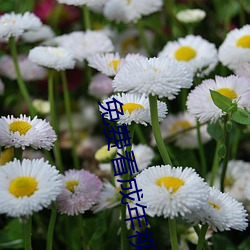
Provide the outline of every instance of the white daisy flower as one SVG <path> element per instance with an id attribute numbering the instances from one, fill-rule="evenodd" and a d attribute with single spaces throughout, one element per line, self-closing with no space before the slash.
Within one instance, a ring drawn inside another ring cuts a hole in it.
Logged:
<path id="1" fill-rule="evenodd" d="M 224 182 L 224 191 L 229 193 L 233 198 L 239 201 L 244 202 L 246 201 L 246 197 L 244 192 L 245 188 L 250 181 L 250 164 L 249 162 L 245 162 L 241 160 L 232 160 L 228 162 L 228 164 Z M 220 186 L 220 178 L 222 170 L 222 166 L 221 166 L 216 177 L 214 185 L 217 188 L 221 187 Z"/>
<path id="2" fill-rule="evenodd" d="M 207 223 L 216 233 L 217 230 L 222 231 L 233 229 L 241 231 L 245 230 L 248 225 L 247 221 L 247 213 L 242 204 L 234 199 L 227 193 L 223 193 L 219 190 L 213 187 L 214 188 L 210 188 L 210 195 L 207 204 L 196 213 L 187 216 L 188 221 Z"/>
<path id="3" fill-rule="evenodd" d="M 0 119 L 0 146 L 4 146 L 6 148 L 13 147 L 25 149 L 25 148 L 30 146 L 36 149 L 39 148 L 43 148 L 49 151 L 53 146 L 53 144 L 57 137 L 54 131 L 48 122 L 45 121 L 36 117 L 32 119 L 30 117 L 26 117 L 26 115 L 20 115 L 19 119 L 12 116 L 2 117 Z"/>
<path id="4" fill-rule="evenodd" d="M 102 31 L 92 31 L 88 30 L 85 32 L 77 31 L 72 33 L 59 36 L 53 39 L 52 42 L 53 43 L 70 51 L 78 61 L 82 62 L 85 59 L 98 53 L 103 53 L 112 52 L 114 48 L 111 39 Z"/>
<path id="5" fill-rule="evenodd" d="M 69 69 L 73 69 L 75 65 L 75 60 L 72 54 L 67 50 L 63 48 L 57 47 L 51 47 L 39 46 L 30 50 L 29 54 L 28 56 L 31 61 L 41 66 L 47 67 L 48 68 L 52 68 L 58 71 L 63 70 Z"/>
<path id="6" fill-rule="evenodd" d="M 218 62 L 217 55 L 217 51 L 215 45 L 211 43 L 199 36 L 189 35 L 184 38 L 180 38 L 176 41 L 169 42 L 164 46 L 163 50 L 159 53 L 159 57 L 165 57 L 167 56 L 181 62 L 185 63 L 187 67 L 189 67 L 193 72 L 199 76 L 207 75 L 214 69 Z"/>
<path id="7" fill-rule="evenodd" d="M 31 43 L 45 41 L 53 38 L 55 35 L 54 31 L 52 30 L 50 26 L 46 25 L 42 25 L 39 29 L 25 32 L 24 34 L 23 32 L 22 39 L 26 42 Z"/>
<path id="8" fill-rule="evenodd" d="M 103 183 L 100 194 L 98 198 L 97 203 L 92 209 L 94 213 L 115 207 L 121 204 L 121 195 L 119 192 L 120 190 L 117 182 L 115 177 L 115 180 L 116 186 L 112 185 L 109 181 L 105 180 Z"/>
<path id="9" fill-rule="evenodd" d="M 37 111 L 41 114 L 46 115 L 50 113 L 50 104 L 48 100 L 36 99 L 35 98 L 32 102 L 32 104 Z"/>
<path id="10" fill-rule="evenodd" d="M 201 208 L 205 205 L 208 199 L 209 193 L 208 185 L 198 175 L 192 168 L 183 168 L 181 167 L 173 168 L 169 165 L 165 165 L 161 166 L 154 166 L 146 169 L 136 176 L 137 185 L 143 190 L 143 198 L 139 203 L 147 206 L 146 212 L 151 216 L 153 215 L 168 217 L 172 218 L 180 215 L 183 216 Z"/>
<path id="11" fill-rule="evenodd" d="M 29 59 L 26 55 L 19 55 L 18 58 L 18 62 L 21 75 L 24 81 L 31 81 L 44 80 L 47 76 L 47 70 L 44 68 L 37 65 L 30 60 Z M 8 55 L 5 55 L 0 58 L 0 74 L 12 80 L 16 80 L 17 78 L 15 69 L 12 57 Z"/>
<path id="12" fill-rule="evenodd" d="M 237 103 L 238 107 L 244 108 L 250 106 L 250 97 L 249 99 L 250 91 L 250 79 L 248 78 L 231 75 L 232 76 L 225 77 L 215 76 L 215 80 L 209 79 L 204 81 L 193 90 L 189 93 L 187 101 L 187 108 L 190 113 L 198 118 L 200 122 L 205 122 L 209 121 L 213 123 L 217 121 L 221 117 L 226 114 L 214 104 L 210 94 L 210 89 L 216 91 L 221 94 L 231 99 Z"/>
<path id="13" fill-rule="evenodd" d="M 152 148 L 146 145 L 141 144 L 135 145 L 133 143 L 132 148 L 133 152 L 135 157 L 137 166 L 139 171 L 140 171 L 148 167 L 153 159 L 155 155 L 155 154 Z M 109 161 L 109 163 L 102 163 L 98 165 L 101 170 L 107 173 L 112 174 L 112 165 Z M 118 153 L 122 154 L 122 150 L 118 150 Z M 135 174 L 137 174 L 136 172 Z M 118 157 L 119 159 L 119 156 Z"/>
<path id="14" fill-rule="evenodd" d="M 98 70 L 102 73 L 108 76 L 112 76 L 116 75 L 118 71 L 126 61 L 130 61 L 139 59 L 140 58 L 145 58 L 141 55 L 137 54 L 128 54 L 125 58 L 121 58 L 119 54 L 120 53 L 107 53 L 105 54 L 97 54 L 93 56 L 88 58 L 89 66 Z"/>
<path id="15" fill-rule="evenodd" d="M 206 16 L 206 12 L 200 9 L 185 9 L 180 11 L 176 14 L 176 18 L 181 22 L 186 23 L 193 23 L 202 21 Z"/>
<path id="16" fill-rule="evenodd" d="M 124 105 L 122 107 L 124 114 L 119 116 L 119 120 L 116 122 L 119 124 L 124 124 L 131 125 L 132 121 L 138 124 L 142 124 L 147 127 L 147 123 L 151 124 L 151 120 L 149 102 L 148 98 L 144 95 L 134 94 L 128 94 L 122 93 L 117 95 L 112 95 L 110 98 L 103 100 L 102 104 L 103 108 L 99 106 L 100 111 L 102 114 L 107 112 L 105 109 L 109 108 L 108 107 L 106 103 L 111 101 L 112 102 L 113 102 L 113 98 Z M 160 101 L 158 101 L 158 113 L 159 121 L 161 121 L 166 116 L 167 112 L 167 107 L 165 103 Z M 110 117 L 109 113 L 107 113 L 104 117 L 109 120 L 113 118 L 111 117 Z"/>
<path id="17" fill-rule="evenodd" d="M 150 95 L 157 95 L 161 98 L 162 97 L 166 97 L 169 99 L 174 99 L 177 94 L 179 93 L 181 88 L 191 88 L 193 76 L 192 72 L 185 67 L 184 63 L 178 62 L 172 59 L 167 57 L 161 58 L 141 58 L 137 60 L 127 61 L 124 65 L 119 71 L 115 77 L 113 83 L 114 91 L 119 91 L 142 94 Z"/>
<path id="18" fill-rule="evenodd" d="M 108 19 L 112 21 L 129 23 L 138 21 L 143 15 L 148 15 L 155 12 L 160 10 L 163 4 L 163 0 L 149 0 L 145 2 L 146 1 L 140 0 L 109 0 L 104 7 L 104 16 Z"/>
<path id="19" fill-rule="evenodd" d="M 96 7 L 96 6 L 98 7 L 104 5 L 104 2 L 105 4 L 106 0 L 57 0 L 58 3 L 66 4 L 68 5 L 81 6 L 86 5 L 90 7 Z"/>
<path id="20" fill-rule="evenodd" d="M 191 115 L 191 114 L 187 112 L 182 112 L 184 113 L 179 113 L 175 115 L 173 114 L 169 114 L 160 124 L 160 128 L 162 136 L 165 139 L 172 136 L 176 135 L 174 139 L 175 141 L 175 145 L 180 148 L 185 149 L 191 149 L 196 148 L 198 147 L 198 143 L 196 126 L 197 126 L 195 117 Z M 207 125 L 202 125 L 200 128 L 202 142 L 204 143 L 208 142 L 211 138 L 207 132 Z M 152 137 L 152 144 L 156 146 L 155 142 L 153 134 L 152 133 L 151 139 Z M 186 129 L 190 129 L 188 131 L 184 132 Z"/>
<path id="21" fill-rule="evenodd" d="M 1 196 L 0 213 L 3 213 L 13 217 L 20 217 L 30 215 L 47 207 L 52 203 L 61 192 L 62 184 L 61 176 L 56 168 L 50 165 L 42 159 L 31 160 L 25 159 L 21 162 L 15 159 L 13 162 L 10 162 L 0 168 L 0 192 Z"/>
<path id="22" fill-rule="evenodd" d="M 32 13 L 28 12 L 26 12 L 23 14 L 17 14 L 13 12 L 9 13 L 7 13 L 1 16 L 0 19 L 0 42 L 7 42 L 11 36 L 12 37 L 18 38 L 26 31 L 39 29 L 42 24 L 39 18 Z"/>
<path id="23" fill-rule="evenodd" d="M 224 65 L 228 67 L 229 69 L 234 70 L 241 64 L 245 62 L 249 62 L 250 54 L 250 25 L 246 25 L 242 27 L 243 28 L 233 30 L 228 33 L 224 41 L 219 48 L 218 53 L 219 61 Z"/>
<path id="24" fill-rule="evenodd" d="M 250 200 L 250 184 L 249 181 L 245 188 L 244 193 L 246 197 L 247 200 Z"/>
<path id="25" fill-rule="evenodd" d="M 136 145 L 132 145 L 132 149 L 134 153 L 136 161 L 139 171 L 140 171 L 148 167 L 151 163 L 155 155 L 155 154 L 152 148 L 146 145 L 140 144 Z"/>
<path id="26" fill-rule="evenodd" d="M 122 56 L 126 56 L 129 53 L 139 53 L 143 55 L 147 55 L 147 52 L 143 46 L 138 29 L 132 28 L 127 28 L 126 30 L 121 33 L 117 34 L 115 38 L 116 49 Z M 154 37 L 154 33 L 150 30 L 144 29 L 144 33 L 148 46 L 152 49 Z"/>

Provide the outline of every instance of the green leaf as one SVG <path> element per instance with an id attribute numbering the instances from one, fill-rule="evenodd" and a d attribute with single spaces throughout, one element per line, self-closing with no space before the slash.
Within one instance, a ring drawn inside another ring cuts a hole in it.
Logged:
<path id="1" fill-rule="evenodd" d="M 246 125 L 250 124 L 250 115 L 246 110 L 239 108 L 238 108 L 236 112 L 235 110 L 232 114 L 232 120 L 233 120 L 238 123 L 240 124 L 244 124 Z"/>
<path id="2" fill-rule="evenodd" d="M 238 248 L 238 250 L 249 250 L 250 242 L 250 237 L 249 237 L 241 243 Z"/>
<path id="3" fill-rule="evenodd" d="M 210 91 L 211 97 L 215 105 L 223 111 L 225 112 L 229 112 L 234 111 L 231 109 L 235 107 L 235 103 L 233 103 L 233 101 L 229 98 L 221 94 L 216 91 L 214 91 L 210 89 Z"/>
<path id="4" fill-rule="evenodd" d="M 0 232 L 0 249 L 22 249 L 23 247 L 23 243 L 21 227 L 20 223 L 18 219 L 12 219 Z"/>
<path id="5" fill-rule="evenodd" d="M 207 130 L 207 131 L 211 137 L 217 141 L 221 139 L 222 139 L 223 135 L 223 129 L 220 123 L 218 121 L 217 123 L 211 124 L 208 125 Z"/>

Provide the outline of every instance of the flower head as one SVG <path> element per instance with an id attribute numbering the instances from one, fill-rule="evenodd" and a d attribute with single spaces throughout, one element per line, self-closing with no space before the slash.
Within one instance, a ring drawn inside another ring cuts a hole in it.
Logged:
<path id="1" fill-rule="evenodd" d="M 192 80 L 193 76 L 192 72 L 185 67 L 183 63 L 176 61 L 170 58 L 165 57 L 163 58 L 141 58 L 137 60 L 127 61 L 124 65 L 119 71 L 115 77 L 113 83 L 114 91 L 122 91 L 126 92 L 150 95 L 157 95 L 161 98 L 162 97 L 166 97 L 172 100 L 178 94 L 181 88 L 190 88 L 192 84 Z"/>
<path id="2" fill-rule="evenodd" d="M 54 43 L 59 46 L 64 48 L 71 52 L 78 61 L 81 62 L 85 59 L 98 53 L 105 53 L 113 51 L 114 48 L 111 40 L 104 32 L 100 31 L 94 31 L 86 30 L 88 31 L 84 32 L 77 31 L 57 37 L 52 40 L 52 43 Z"/>
<path id="3" fill-rule="evenodd" d="M 146 169 L 136 176 L 137 185 L 143 190 L 143 198 L 140 203 L 147 206 L 147 212 L 152 215 L 163 216 L 166 218 L 170 217 L 170 219 L 179 215 L 184 216 L 197 209 L 201 208 L 207 201 L 209 193 L 207 184 L 195 172 L 193 168 L 181 168 L 183 167 L 172 168 L 169 164 L 164 166 L 154 166 Z"/>
<path id="4" fill-rule="evenodd" d="M 42 25 L 39 29 L 35 30 L 28 31 L 24 33 L 23 32 L 22 39 L 26 42 L 31 43 L 45 41 L 53 38 L 55 35 L 53 31 L 50 27 L 51 26 L 46 25 Z"/>
<path id="5" fill-rule="evenodd" d="M 14 161 L 8 163 L 0 168 L 0 176 L 1 180 L 0 185 L 0 192 L 2 201 L 0 205 L 0 213 L 3 213 L 13 217 L 18 217 L 30 215 L 34 212 L 36 212 L 50 205 L 52 201 L 54 201 L 61 191 L 62 185 L 61 176 L 56 168 L 50 165 L 42 159 L 30 160 L 25 159 L 21 162 L 15 159 Z"/>
<path id="6" fill-rule="evenodd" d="M 143 15 L 148 15 L 155 12 L 160 10 L 163 4 L 163 0 L 149 0 L 145 1 L 141 0 L 110 0 L 105 4 L 104 9 L 104 14 L 107 19 L 118 22 L 122 22 L 126 23 L 135 22 L 139 20 Z"/>
<path id="7" fill-rule="evenodd" d="M 105 103 L 112 101 L 114 97 L 116 100 L 120 102 L 123 103 L 123 115 L 119 116 L 119 120 L 116 122 L 119 124 L 125 124 L 129 125 L 133 122 L 147 126 L 147 123 L 151 124 L 150 110 L 149 106 L 149 102 L 148 98 L 144 95 L 134 94 L 129 94 L 121 93 L 123 94 L 114 95 L 107 99 L 103 100 L 103 109 L 100 105 L 100 109 L 101 113 L 105 113 L 106 112 L 105 107 L 107 108 L 107 104 Z M 159 121 L 161 121 L 166 115 L 167 111 L 167 107 L 165 103 L 160 101 L 158 101 L 158 113 Z M 103 117 L 110 120 L 112 117 L 111 118 L 109 114 L 107 114 Z"/>
<path id="8" fill-rule="evenodd" d="M 0 138 L 0 145 L 6 148 L 12 147 L 21 148 L 23 149 L 30 146 L 36 149 L 39 148 L 43 148 L 49 150 L 53 147 L 53 144 L 57 137 L 54 131 L 48 122 L 45 121 L 36 117 L 32 119 L 30 117 L 26 117 L 26 115 L 20 115 L 19 119 L 12 116 L 3 117 L 3 115 L 0 119 L 0 131 L 1 129 Z"/>
<path id="9" fill-rule="evenodd" d="M 128 54 L 125 58 L 121 58 L 119 54 L 120 53 L 107 53 L 105 54 L 97 54 L 93 56 L 88 58 L 89 66 L 94 68 L 98 70 L 102 73 L 108 76 L 112 76 L 116 75 L 118 71 L 126 61 L 136 60 L 140 58 L 143 58 L 143 56 L 138 54 Z"/>
<path id="10" fill-rule="evenodd" d="M 226 114 L 214 104 L 210 94 L 210 89 L 216 91 L 221 94 L 231 99 L 236 102 L 238 106 L 242 108 L 250 106 L 250 97 L 249 99 L 250 91 L 250 79 L 248 78 L 231 75 L 232 76 L 224 77 L 216 76 L 214 81 L 211 79 L 205 80 L 193 90 L 189 93 L 187 103 L 187 108 L 190 113 L 198 118 L 200 122 L 206 122 L 208 121 L 215 122 L 221 117 Z"/>
<path id="11" fill-rule="evenodd" d="M 3 42 L 7 42 L 11 36 L 12 37 L 19 38 L 25 31 L 34 30 L 38 29 L 42 24 L 39 18 L 32 13 L 28 12 L 26 12 L 23 14 L 17 14 L 13 12 L 9 13 L 7 13 L 1 16 L 0 19 L 0 41 Z"/>
<path id="12" fill-rule="evenodd" d="M 69 5 L 80 6 L 86 5 L 90 7 L 96 7 L 96 6 L 98 7 L 103 5 L 106 1 L 104 0 L 57 0 L 58 3 L 61 3 Z"/>
<path id="13" fill-rule="evenodd" d="M 167 115 L 165 119 L 160 123 L 160 127 L 162 135 L 164 139 L 173 136 L 175 136 L 174 140 L 177 147 L 184 149 L 191 149 L 196 148 L 198 147 L 198 143 L 196 126 L 197 126 L 195 117 L 191 115 L 191 114 L 187 112 L 182 112 L 184 113 L 179 113 L 175 115 L 171 114 Z M 205 143 L 211 138 L 207 132 L 207 125 L 203 125 L 200 129 L 201 137 L 202 142 Z M 155 144 L 155 140 L 153 139 L 152 143 Z"/>
<path id="14" fill-rule="evenodd" d="M 51 47 L 40 46 L 33 48 L 29 53 L 29 59 L 33 62 L 41 66 L 42 66 L 55 69 L 59 71 L 69 69 L 73 69 L 75 65 L 75 60 L 72 54 L 67 50 L 63 48 L 57 47 Z"/>
<path id="15" fill-rule="evenodd" d="M 227 193 L 223 193 L 219 190 L 213 187 L 214 188 L 210 188 L 210 195 L 207 204 L 196 213 L 187 216 L 188 220 L 198 223 L 199 222 L 206 223 L 211 226 L 214 231 L 220 230 L 218 231 L 223 231 L 233 229 L 241 231 L 245 230 L 248 225 L 247 220 L 247 213 L 242 204 L 234 199 Z"/>
<path id="16" fill-rule="evenodd" d="M 96 203 L 99 196 L 102 185 L 101 181 L 98 177 L 91 173 L 87 171 L 83 170 L 69 170 L 64 173 L 63 179 L 63 183 L 64 187 L 61 193 L 57 198 L 57 207 L 60 213 L 70 215 L 78 215 L 79 213 L 83 213 L 87 210 L 91 209 L 94 204 Z"/>
<path id="17" fill-rule="evenodd" d="M 215 45 L 211 43 L 199 36 L 189 35 L 184 38 L 180 38 L 176 41 L 169 42 L 165 45 L 163 49 L 159 54 L 160 57 L 165 57 L 167 56 L 174 59 L 174 60 L 183 62 L 188 67 L 195 73 L 199 76 L 207 75 L 214 69 L 218 61 L 217 56 L 217 51 Z"/>
<path id="18" fill-rule="evenodd" d="M 180 11 L 176 14 L 176 18 L 181 22 L 186 23 L 193 23 L 202 21 L 206 16 L 206 12 L 200 9 L 186 9 L 181 11 Z"/>
<path id="19" fill-rule="evenodd" d="M 224 65 L 228 67 L 229 69 L 234 70 L 241 64 L 247 62 L 249 62 L 250 52 L 250 25 L 246 25 L 239 29 L 235 29 L 231 31 L 227 34 L 226 38 L 219 48 L 218 53 L 219 61 Z"/>

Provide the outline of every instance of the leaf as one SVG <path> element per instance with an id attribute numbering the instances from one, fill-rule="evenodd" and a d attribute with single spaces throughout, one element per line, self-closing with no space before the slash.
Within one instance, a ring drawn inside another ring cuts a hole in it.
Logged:
<path id="1" fill-rule="evenodd" d="M 240 124 L 244 124 L 246 125 L 250 124 L 250 115 L 246 110 L 239 108 L 238 108 L 236 112 L 235 110 L 232 114 L 232 120 L 233 120 L 238 123 Z"/>
<path id="2" fill-rule="evenodd" d="M 214 91 L 210 89 L 210 91 L 211 97 L 215 105 L 223 111 L 226 112 L 230 112 L 233 110 L 231 109 L 235 107 L 235 105 L 231 99 L 221 94 L 216 91 Z"/>
<path id="3" fill-rule="evenodd" d="M 207 131 L 211 137 L 217 141 L 221 139 L 222 139 L 223 133 L 223 129 L 219 122 L 216 123 L 207 125 L 209 126 L 207 126 Z"/>

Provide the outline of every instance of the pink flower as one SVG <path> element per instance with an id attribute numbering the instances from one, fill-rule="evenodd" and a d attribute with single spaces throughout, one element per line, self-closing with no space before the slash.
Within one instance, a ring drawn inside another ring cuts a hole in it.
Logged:
<path id="1" fill-rule="evenodd" d="M 96 203 L 99 196 L 101 187 L 102 187 L 102 183 L 100 179 L 96 176 L 88 171 L 82 170 L 72 170 L 65 171 L 63 178 L 63 182 L 64 186 L 61 194 L 57 198 L 57 206 L 58 210 L 61 214 L 74 215 L 83 214 L 85 211 L 90 209 Z"/>

